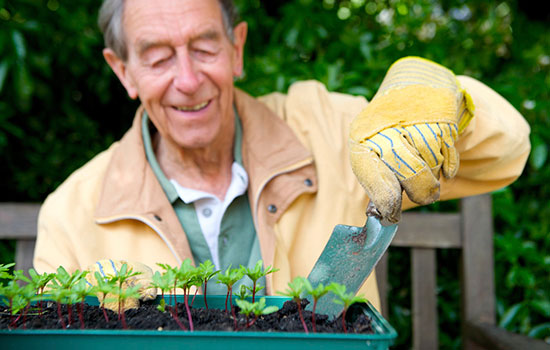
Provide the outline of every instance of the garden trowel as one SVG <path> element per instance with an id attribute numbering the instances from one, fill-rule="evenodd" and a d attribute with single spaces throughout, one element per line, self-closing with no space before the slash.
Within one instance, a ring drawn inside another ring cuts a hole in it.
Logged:
<path id="1" fill-rule="evenodd" d="M 356 293 L 365 281 L 389 246 L 397 230 L 397 224 L 383 225 L 379 214 L 371 201 L 367 208 L 367 220 L 364 227 L 359 227 L 343 225 L 336 225 L 324 249 L 309 275 L 308 279 L 314 288 L 320 283 L 326 286 L 333 282 L 337 282 L 346 286 L 346 291 Z M 342 310 L 342 306 L 333 302 L 334 295 L 328 295 L 319 299 L 316 309 L 316 313 L 325 314 L 331 317 L 337 317 Z"/>

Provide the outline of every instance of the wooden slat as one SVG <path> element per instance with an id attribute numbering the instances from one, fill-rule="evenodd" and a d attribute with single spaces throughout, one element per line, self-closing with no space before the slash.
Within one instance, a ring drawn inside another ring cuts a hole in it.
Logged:
<path id="1" fill-rule="evenodd" d="M 461 264 L 462 306 L 463 334 L 466 334 L 465 322 L 481 322 L 491 325 L 495 325 L 495 305 L 493 243 L 492 212 L 490 195 L 463 198 L 461 202 L 461 207 L 463 231 L 463 245 Z M 482 348 L 464 336 L 463 347 L 470 350 Z"/>
<path id="2" fill-rule="evenodd" d="M 418 350 L 433 350 L 438 349 L 438 323 L 437 308 L 436 285 L 436 255 L 434 249 L 418 248 L 411 249 L 412 281 L 412 302 L 413 308 L 412 312 L 413 334 L 413 349 Z"/>
<path id="3" fill-rule="evenodd" d="M 473 340 L 485 349 L 498 350 L 516 350 L 520 349 L 533 350 L 550 350 L 550 345 L 541 340 L 531 338 L 518 334 L 514 334 L 496 326 L 485 323 L 466 322 L 465 328 L 467 337 Z"/>
<path id="4" fill-rule="evenodd" d="M 38 213 L 40 208 L 40 204 L 30 203 L 0 203 L 0 239 L 24 239 L 33 240 L 36 238 Z"/>
<path id="5" fill-rule="evenodd" d="M 380 259 L 375 268 L 376 272 L 376 278 L 379 291 L 381 308 L 381 313 L 385 319 L 389 319 L 388 298 L 388 269 L 388 250 Z"/>
<path id="6" fill-rule="evenodd" d="M 395 237 L 392 243 L 393 246 L 404 247 L 432 248 L 460 248 L 462 243 L 460 228 L 460 215 L 456 213 L 422 213 L 415 212 L 411 213 L 404 213 L 401 221 L 398 225 L 398 229 Z"/>
<path id="7" fill-rule="evenodd" d="M 20 269 L 24 271 L 28 271 L 33 265 L 33 259 L 35 244 L 35 240 L 19 240 L 16 244 L 16 254 L 15 263 L 16 261 L 15 269 L 19 270 Z"/>
<path id="8" fill-rule="evenodd" d="M 461 203 L 463 219 L 463 242 L 464 246 L 462 256 L 462 282 L 464 302 L 464 315 L 467 320 L 492 324 L 495 322 L 494 287 L 493 235 L 491 206 L 491 199 L 489 195 L 464 198 Z"/>

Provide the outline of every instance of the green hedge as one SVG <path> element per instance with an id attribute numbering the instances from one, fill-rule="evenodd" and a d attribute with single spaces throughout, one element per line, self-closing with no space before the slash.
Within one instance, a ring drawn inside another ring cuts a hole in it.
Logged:
<path id="1" fill-rule="evenodd" d="M 506 97 L 527 119 L 531 126 L 533 151 L 523 175 L 515 184 L 494 194 L 496 286 L 499 324 L 510 330 L 543 339 L 550 339 L 550 204 L 550 168 L 548 158 L 548 144 L 550 140 L 550 26 L 547 21 L 530 21 L 519 11 L 517 1 L 407 0 L 376 1 L 356 0 L 294 0 L 282 1 L 236 0 L 241 15 L 249 24 L 249 37 L 246 49 L 244 77 L 236 84 L 254 95 L 286 90 L 293 81 L 312 78 L 324 82 L 330 90 L 373 97 L 386 70 L 393 61 L 405 55 L 417 55 L 432 59 L 461 74 L 470 75 L 483 81 Z M 0 0 L 0 156 L 4 171 L 0 172 L 1 201 L 41 201 L 73 171 L 121 136 L 129 126 L 136 107 L 104 62 L 101 53 L 103 43 L 95 22 L 99 0 L 60 1 L 20 0 L 14 1 Z M 392 310 L 390 320 L 400 331 L 397 348 L 410 345 L 410 307 L 408 287 L 404 283 L 408 277 L 408 256 L 403 252 L 391 260 Z M 442 267 L 439 272 L 440 342 L 446 348 L 458 348 L 458 272 Z M 0 263 L 13 259 L 13 242 L 0 244 Z M 458 258 L 456 252 L 444 251 L 439 258 L 452 262 Z"/>

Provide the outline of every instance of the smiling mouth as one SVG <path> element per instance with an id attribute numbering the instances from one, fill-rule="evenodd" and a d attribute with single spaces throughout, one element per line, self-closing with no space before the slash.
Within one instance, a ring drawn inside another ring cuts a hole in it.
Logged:
<path id="1" fill-rule="evenodd" d="M 209 104 L 210 100 L 209 100 L 202 103 L 192 106 L 174 106 L 175 109 L 179 111 L 187 112 L 191 112 L 198 111 L 204 108 Z"/>

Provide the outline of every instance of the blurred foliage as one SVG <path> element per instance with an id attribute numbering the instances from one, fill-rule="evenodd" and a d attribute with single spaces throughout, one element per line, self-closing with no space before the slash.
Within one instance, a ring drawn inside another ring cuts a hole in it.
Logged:
<path id="1" fill-rule="evenodd" d="M 550 192 L 550 169 L 548 157 L 550 138 L 550 18 L 541 7 L 530 13 L 516 1 L 484 0 L 480 1 L 450 0 L 290 0 L 284 1 L 236 0 L 241 17 L 249 23 L 249 36 L 246 48 L 245 73 L 236 85 L 255 95 L 285 90 L 296 80 L 315 79 L 322 81 L 331 90 L 372 97 L 391 63 L 404 55 L 419 55 L 441 63 L 456 72 L 478 78 L 499 92 L 526 117 L 532 128 L 532 154 L 522 177 L 512 185 L 494 194 L 495 231 L 495 266 L 499 324 L 509 330 L 542 339 L 550 339 Z M 102 39 L 95 23 L 100 0 L 63 1 L 53 0 L 0 0 L 0 156 L 4 171 L 0 172 L 1 201 L 41 201 L 73 171 L 121 136 L 130 125 L 136 106 L 128 97 L 102 58 Z M 459 256 L 457 251 L 439 251 L 438 289 L 441 327 L 440 342 L 444 349 L 460 348 L 458 271 L 453 270 Z M 391 257 L 391 323 L 399 330 L 397 349 L 410 347 L 410 323 L 409 256 L 405 251 Z M 13 242 L 0 245 L 0 263 L 13 260 Z"/>

